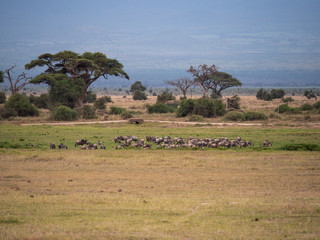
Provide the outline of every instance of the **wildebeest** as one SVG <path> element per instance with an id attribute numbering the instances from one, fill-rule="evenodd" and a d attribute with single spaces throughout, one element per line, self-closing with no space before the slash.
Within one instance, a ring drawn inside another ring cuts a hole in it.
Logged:
<path id="1" fill-rule="evenodd" d="M 263 142 L 263 147 L 267 147 L 272 146 L 272 143 L 268 140 L 267 140 Z"/>
<path id="2" fill-rule="evenodd" d="M 60 149 L 67 149 L 69 148 L 65 145 L 61 143 L 58 145 L 59 150 Z"/>
<path id="3" fill-rule="evenodd" d="M 52 141 L 50 144 L 50 148 L 53 149 L 57 148 L 56 147 L 54 143 Z"/>
<path id="4" fill-rule="evenodd" d="M 80 146 L 78 145 L 83 145 L 87 144 L 87 140 L 83 139 L 79 140 L 76 140 L 75 147 Z"/>

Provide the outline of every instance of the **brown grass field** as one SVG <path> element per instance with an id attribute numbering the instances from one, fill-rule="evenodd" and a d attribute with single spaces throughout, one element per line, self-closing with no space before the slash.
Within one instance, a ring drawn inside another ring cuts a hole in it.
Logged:
<path id="1" fill-rule="evenodd" d="M 0 239 L 260 239 L 320 239 L 320 151 L 282 151 L 277 148 L 288 143 L 308 143 L 319 144 L 320 135 L 319 126 L 319 113 L 305 113 L 297 115 L 282 115 L 278 118 L 264 121 L 262 126 L 244 127 L 208 126 L 193 126 L 170 124 L 145 123 L 140 126 L 132 126 L 128 124 L 114 124 L 81 126 L 18 126 L 19 123 L 34 122 L 46 122 L 47 112 L 43 110 L 39 118 L 18 118 L 11 121 L 2 121 L 0 126 L 1 133 L 0 144 L 19 144 L 38 141 L 40 148 L 0 148 Z M 140 136 L 170 134 L 174 136 L 223 136 L 234 137 L 238 135 L 252 137 L 259 145 L 266 137 L 275 144 L 271 149 L 209 150 L 173 150 L 159 149 L 155 150 L 129 149 L 115 150 L 111 136 L 126 133 Z M 70 144 L 73 140 L 83 135 L 98 139 L 102 137 L 108 147 L 107 150 L 82 151 L 73 147 L 67 150 L 48 150 L 48 143 L 54 139 L 62 139 Z M 141 112 L 139 116 L 147 119 L 170 120 L 185 120 L 170 114 L 146 114 L 143 104 L 156 102 L 154 98 L 138 103 L 129 98 L 112 97 L 114 103 L 110 104 Z M 252 97 L 241 97 L 242 109 L 262 111 L 270 115 L 281 102 L 269 102 L 259 101 Z M 306 102 L 314 103 L 301 97 L 293 97 L 297 100 L 289 106 L 299 106 Z M 211 122 L 222 122 L 221 118 L 205 119 Z M 110 116 L 111 119 L 121 119 L 117 116 Z"/>

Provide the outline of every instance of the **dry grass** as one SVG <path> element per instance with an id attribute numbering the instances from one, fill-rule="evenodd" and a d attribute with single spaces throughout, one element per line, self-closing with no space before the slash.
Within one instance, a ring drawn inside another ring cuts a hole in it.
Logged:
<path id="1" fill-rule="evenodd" d="M 94 152 L 90 151 L 85 152 L 73 150 L 68 152 L 32 150 L 6 150 L 1 153 L 0 167 L 1 171 L 0 180 L 1 200 L 0 239 L 316 239 L 320 237 L 319 221 L 320 217 L 320 157 L 319 152 L 290 152 L 264 153 L 260 152 L 188 151 L 142 151 L 131 150 Z"/>

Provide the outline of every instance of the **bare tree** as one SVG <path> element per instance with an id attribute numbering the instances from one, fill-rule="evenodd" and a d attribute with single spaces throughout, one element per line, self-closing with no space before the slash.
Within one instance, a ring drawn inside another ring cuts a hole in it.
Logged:
<path id="1" fill-rule="evenodd" d="M 10 83 L 10 87 L 11 89 L 12 95 L 19 92 L 25 85 L 29 84 L 29 82 L 27 82 L 33 78 L 31 77 L 27 77 L 25 73 L 23 72 L 22 74 L 18 75 L 16 79 L 14 80 L 11 75 L 11 73 L 14 73 L 13 69 L 17 66 L 15 65 L 10 68 L 6 69 L 4 73 L 4 78 L 8 79 Z"/>
<path id="2" fill-rule="evenodd" d="M 183 94 L 183 97 L 186 98 L 186 95 L 189 88 L 195 84 L 194 80 L 192 80 L 189 78 L 181 78 L 173 80 L 169 81 L 166 81 L 167 84 L 174 86 L 181 90 Z"/>
<path id="3" fill-rule="evenodd" d="M 196 78 L 194 80 L 196 84 L 202 88 L 204 92 L 204 96 L 207 97 L 209 96 L 209 90 L 213 88 L 216 83 L 213 81 L 211 81 L 213 77 L 216 73 L 218 73 L 217 67 L 214 64 L 210 66 L 208 66 L 206 64 L 200 65 L 196 68 L 192 66 L 190 66 L 189 70 L 186 71 L 189 72 Z"/>

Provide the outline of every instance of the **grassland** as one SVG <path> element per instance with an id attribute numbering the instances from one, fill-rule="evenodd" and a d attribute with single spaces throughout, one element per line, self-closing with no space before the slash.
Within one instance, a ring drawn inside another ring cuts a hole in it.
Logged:
<path id="1" fill-rule="evenodd" d="M 281 151 L 281 147 L 290 144 L 320 144 L 320 130 L 317 124 L 318 114 L 312 114 L 307 123 L 302 115 L 289 120 L 289 115 L 275 120 L 276 124 L 269 119 L 260 126 L 241 127 L 235 126 L 193 125 L 154 123 L 144 123 L 140 126 L 121 123 L 66 126 L 19 126 L 20 122 L 45 122 L 44 113 L 37 119 L 16 119 L 12 121 L 3 121 L 0 128 L 0 239 L 320 239 L 320 151 Z M 253 141 L 255 147 L 238 149 L 190 149 L 186 150 L 158 149 L 147 150 L 137 149 L 126 149 L 116 150 L 111 137 L 118 135 L 135 135 L 143 139 L 146 135 L 181 137 L 226 137 L 233 139 L 240 135 L 243 139 Z M 75 139 L 85 138 L 93 142 L 102 141 L 108 150 L 82 150 L 74 147 Z M 243 98 L 243 107 L 271 113 L 272 106 L 252 103 Z M 130 106 L 128 99 L 115 99 L 113 105 L 143 111 L 143 104 Z M 63 143 L 69 146 L 68 150 L 49 150 L 49 142 Z M 174 115 L 148 115 L 149 119 L 165 120 L 169 117 L 175 120 Z M 268 138 L 274 145 L 269 148 L 261 148 L 262 142 Z M 30 143 L 37 144 L 37 148 L 30 147 Z M 214 119 L 210 121 L 221 121 L 221 119 Z"/>

